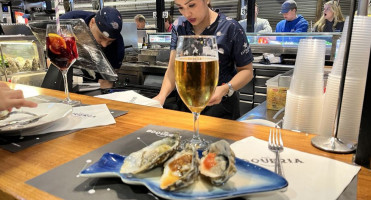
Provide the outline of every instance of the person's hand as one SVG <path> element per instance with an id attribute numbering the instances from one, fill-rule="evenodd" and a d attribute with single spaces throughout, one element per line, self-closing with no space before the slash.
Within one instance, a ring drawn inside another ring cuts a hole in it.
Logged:
<path id="1" fill-rule="evenodd" d="M 36 107 L 37 105 L 36 103 L 29 101 L 25 100 L 23 94 L 24 93 L 20 90 L 13 90 L 9 88 L 7 84 L 0 82 L 0 111 L 6 110 L 11 111 L 14 107 L 18 108 L 23 107 Z"/>
<path id="2" fill-rule="evenodd" d="M 153 98 L 153 99 L 158 101 L 161 105 L 162 107 L 164 105 L 165 101 L 166 100 L 159 95 L 158 95 L 154 97 Z"/>
<path id="3" fill-rule="evenodd" d="M 212 106 L 220 103 L 223 97 L 227 93 L 229 88 L 228 85 L 220 85 L 222 86 L 217 86 L 215 91 L 209 102 L 207 106 Z"/>
<path id="4" fill-rule="evenodd" d="M 100 88 L 103 89 L 108 89 L 113 87 L 113 82 L 102 79 L 100 79 L 99 78 L 98 83 L 100 83 Z"/>

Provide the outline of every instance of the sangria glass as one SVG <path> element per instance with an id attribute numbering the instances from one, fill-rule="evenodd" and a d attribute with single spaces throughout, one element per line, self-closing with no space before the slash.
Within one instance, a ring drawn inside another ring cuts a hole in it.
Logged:
<path id="1" fill-rule="evenodd" d="M 60 27 L 56 24 L 48 24 L 46 31 L 46 45 L 47 57 L 50 59 L 51 63 L 55 65 L 61 72 L 63 77 L 66 99 L 62 102 L 71 105 L 77 105 L 81 103 L 80 101 L 75 101 L 70 99 L 69 91 L 68 88 L 67 73 L 72 64 L 75 62 L 78 57 L 78 54 L 76 44 L 76 40 L 71 25 L 60 25 Z"/>
<path id="2" fill-rule="evenodd" d="M 215 36 L 196 36 L 179 36 L 176 52 L 175 65 L 175 82 L 178 93 L 182 100 L 193 114 L 194 130 L 193 136 L 191 140 L 187 141 L 196 147 L 196 149 L 203 149 L 207 147 L 208 143 L 207 141 L 201 139 L 199 135 L 199 120 L 200 112 L 206 107 L 212 96 L 218 83 L 219 71 L 218 50 Z"/>

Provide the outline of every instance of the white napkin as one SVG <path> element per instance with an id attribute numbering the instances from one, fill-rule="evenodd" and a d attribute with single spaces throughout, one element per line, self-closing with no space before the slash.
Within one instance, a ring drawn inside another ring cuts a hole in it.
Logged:
<path id="1" fill-rule="evenodd" d="M 142 105 L 156 107 L 162 108 L 161 104 L 157 101 L 153 99 L 145 97 L 146 96 L 141 95 L 134 91 L 130 90 L 129 91 L 117 92 L 101 95 L 99 95 L 95 96 L 95 97 L 124 102 Z"/>
<path id="2" fill-rule="evenodd" d="M 115 124 L 116 122 L 114 118 L 105 104 L 100 104 L 96 105 L 91 105 L 87 106 L 73 107 L 73 111 L 71 115 L 68 116 L 53 123 L 52 126 L 46 129 L 39 131 L 38 134 L 61 131 L 79 129 L 87 128 L 106 125 Z"/>
<path id="3" fill-rule="evenodd" d="M 283 161 L 282 164 L 284 175 L 289 184 L 286 192 L 277 192 L 272 194 L 268 199 L 290 199 L 311 200 L 315 199 L 318 200 L 322 199 L 326 200 L 333 199 L 337 199 L 359 171 L 361 167 L 351 165 L 346 163 L 323 157 L 291 149 L 286 147 L 280 155 Z M 248 137 L 244 139 L 236 142 L 231 145 L 231 146 L 237 157 L 244 159 L 252 163 L 268 169 L 274 172 L 274 166 L 275 154 L 269 150 L 267 142 L 253 137 Z M 260 197 L 256 196 L 255 198 L 253 196 L 248 199 L 267 199 L 267 196 Z"/>

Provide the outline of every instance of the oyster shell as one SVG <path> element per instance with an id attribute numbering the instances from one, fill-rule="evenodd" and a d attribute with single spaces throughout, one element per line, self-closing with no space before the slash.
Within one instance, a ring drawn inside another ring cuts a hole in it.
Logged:
<path id="1" fill-rule="evenodd" d="M 224 140 L 219 141 L 214 143 L 210 145 L 208 149 L 203 152 L 203 157 L 201 158 L 200 171 L 201 174 L 209 178 L 212 184 L 218 186 L 223 184 L 229 180 L 236 172 L 235 161 L 235 155 L 233 151 L 230 147 L 229 143 Z"/>
<path id="2" fill-rule="evenodd" d="M 146 171 L 155 167 L 163 163 L 177 151 L 175 150 L 179 147 L 180 138 L 178 134 L 175 134 L 171 137 L 167 137 L 161 140 L 157 141 L 146 147 L 136 152 L 134 152 L 127 156 L 120 170 L 120 173 L 128 173 L 135 174 Z"/>
<path id="3" fill-rule="evenodd" d="M 172 191 L 180 188 L 185 187 L 195 182 L 196 178 L 197 180 L 199 170 L 198 169 L 199 162 L 198 153 L 192 145 L 187 144 L 187 145 L 183 151 L 177 153 L 170 159 L 164 164 L 164 170 L 160 180 L 160 188 L 166 190 Z"/>

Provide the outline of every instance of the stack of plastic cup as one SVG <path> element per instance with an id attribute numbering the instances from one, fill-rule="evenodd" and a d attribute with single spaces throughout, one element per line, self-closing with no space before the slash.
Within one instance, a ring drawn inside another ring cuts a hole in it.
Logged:
<path id="1" fill-rule="evenodd" d="M 290 84 L 290 88 L 287 93 L 286 104 L 283 128 L 305 132 L 314 133 L 318 133 L 322 114 L 323 96 L 323 87 L 324 83 L 323 79 L 324 73 L 324 67 L 326 46 L 324 40 L 312 39 L 301 39 L 299 45 L 293 76 Z"/>
<path id="2" fill-rule="evenodd" d="M 364 16 L 355 16 L 354 20 L 353 29 L 346 76 L 343 94 L 341 109 L 340 119 L 338 127 L 338 138 L 347 140 L 348 141 L 357 142 L 358 138 L 365 89 L 371 44 L 371 18 Z M 339 88 L 341 76 L 341 71 L 343 67 L 343 62 L 346 39 L 348 24 L 348 19 L 347 19 L 343 30 L 344 30 L 337 56 L 336 56 L 333 68 L 328 78 L 324 102 L 322 118 L 319 134 L 330 137 L 333 133 L 333 129 L 339 96 Z"/>

